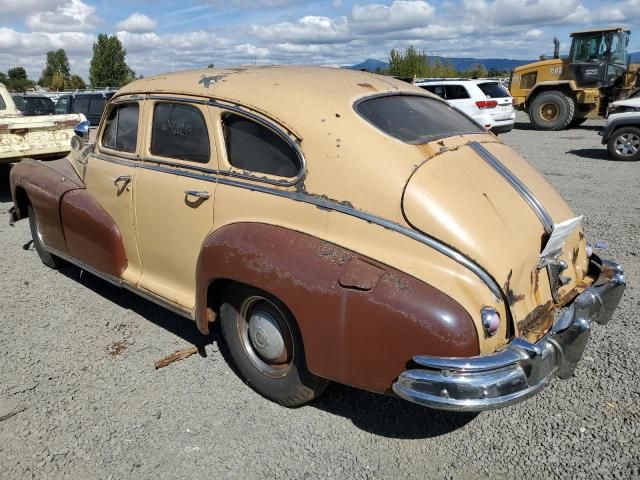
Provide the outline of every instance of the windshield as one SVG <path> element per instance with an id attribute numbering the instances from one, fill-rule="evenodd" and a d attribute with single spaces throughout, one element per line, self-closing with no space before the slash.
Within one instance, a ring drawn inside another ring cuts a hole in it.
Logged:
<path id="1" fill-rule="evenodd" d="M 356 111 L 368 121 L 387 134 L 395 138 L 410 144 L 421 144 L 435 139 L 458 134 L 473 133 L 484 133 L 483 129 L 477 124 L 454 108 L 443 102 L 426 96 L 402 95 L 389 95 L 365 99 L 355 105 Z"/>
<path id="2" fill-rule="evenodd" d="M 627 32 L 611 32 L 607 33 L 596 33 L 574 37 L 571 52 L 571 61 L 577 63 L 599 63 L 605 59 L 607 55 L 607 50 L 611 52 L 610 62 L 615 64 L 626 65 L 628 56 L 627 52 L 628 36 Z"/>

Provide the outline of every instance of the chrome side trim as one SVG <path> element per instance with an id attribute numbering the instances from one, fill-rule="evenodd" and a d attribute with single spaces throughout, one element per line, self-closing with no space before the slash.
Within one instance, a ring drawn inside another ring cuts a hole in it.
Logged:
<path id="1" fill-rule="evenodd" d="M 473 141 L 468 143 L 469 147 L 474 151 L 493 168 L 508 181 L 539 218 L 544 228 L 545 232 L 549 235 L 553 232 L 553 227 L 554 223 L 549 214 L 532 192 L 503 164 L 479 142 Z"/>
<path id="2" fill-rule="evenodd" d="M 213 176 L 183 169 L 176 169 L 157 164 L 154 165 L 142 162 L 135 165 L 139 168 L 168 173 L 195 179 L 232 186 L 262 193 L 278 196 L 313 205 L 321 209 L 340 212 L 396 232 L 424 244 L 455 261 L 475 274 L 492 292 L 498 301 L 502 301 L 506 304 L 504 292 L 494 278 L 479 265 L 456 250 L 432 237 L 412 229 L 369 213 L 358 210 L 349 205 L 330 200 L 322 197 L 296 191 L 283 190 L 260 184 L 252 184 L 221 176 Z M 129 163 L 102 157 L 98 157 L 104 160 L 129 165 Z M 218 174 L 214 171 L 211 171 L 212 175 Z"/>
<path id="3" fill-rule="evenodd" d="M 176 102 L 197 104 L 211 106 L 232 112 L 250 119 L 258 123 L 272 131 L 281 138 L 294 150 L 300 161 L 301 168 L 297 175 L 291 179 L 285 180 L 272 179 L 268 177 L 246 173 L 221 170 L 215 170 L 216 174 L 258 181 L 274 185 L 285 186 L 291 186 L 300 182 L 306 174 L 307 170 L 306 160 L 302 151 L 298 143 L 302 141 L 294 132 L 280 128 L 277 124 L 240 106 L 221 102 L 215 100 L 195 99 L 158 95 L 148 95 L 147 98 L 151 100 L 157 100 L 171 102 Z M 145 158 L 142 160 L 151 162 L 164 163 L 171 163 L 149 158 Z M 292 140 L 290 134 L 296 136 L 298 142 Z M 190 168 L 192 166 L 184 166 L 180 165 L 180 167 Z"/>
<path id="4" fill-rule="evenodd" d="M 173 312 L 187 319 L 194 320 L 192 312 L 165 300 L 149 292 L 143 291 L 121 279 L 112 276 L 98 271 L 92 267 L 76 259 L 43 244 L 44 248 L 52 254 L 99 278 L 108 282 L 118 287 L 123 288 L 141 297 Z"/>

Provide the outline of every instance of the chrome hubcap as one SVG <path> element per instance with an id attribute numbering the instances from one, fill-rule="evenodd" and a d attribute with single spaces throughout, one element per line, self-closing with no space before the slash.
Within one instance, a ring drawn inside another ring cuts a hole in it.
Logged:
<path id="1" fill-rule="evenodd" d="M 275 378 L 286 376 L 292 365 L 294 355 L 293 338 L 283 314 L 276 305 L 266 298 L 258 295 L 246 298 L 239 309 L 237 320 L 237 327 L 243 349 L 253 364 L 265 375 Z"/>
<path id="2" fill-rule="evenodd" d="M 614 148 L 617 153 L 622 156 L 631 156 L 638 152 L 640 148 L 640 136 L 632 133 L 627 133 L 619 136 L 615 141 Z"/>
<path id="3" fill-rule="evenodd" d="M 260 356 L 267 361 L 274 361 L 282 357 L 285 352 L 285 346 L 284 339 L 276 321 L 268 312 L 262 311 L 258 311 L 252 315 L 249 321 L 249 335 L 252 345 Z"/>

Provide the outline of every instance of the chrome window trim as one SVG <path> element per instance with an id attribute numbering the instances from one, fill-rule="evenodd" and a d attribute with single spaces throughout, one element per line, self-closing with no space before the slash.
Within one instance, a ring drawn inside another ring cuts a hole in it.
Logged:
<path id="1" fill-rule="evenodd" d="M 267 128 L 280 137 L 294 150 L 300 161 L 301 168 L 299 172 L 296 176 L 289 179 L 273 179 L 255 174 L 249 174 L 227 170 L 215 170 L 215 173 L 219 175 L 252 180 L 278 186 L 292 186 L 298 184 L 305 176 L 307 172 L 307 166 L 305 157 L 298 143 L 303 140 L 292 132 L 279 127 L 277 124 L 238 105 L 224 103 L 216 100 L 197 99 L 181 97 L 176 97 L 160 95 L 148 95 L 146 99 L 173 102 L 191 103 L 216 107 L 245 117 L 257 122 Z M 294 135 L 298 141 L 292 140 L 290 135 Z M 157 161 L 145 158 L 144 161 Z"/>
<path id="2" fill-rule="evenodd" d="M 553 232 L 554 224 L 553 220 L 545 208 L 530 190 L 503 164 L 479 142 L 473 141 L 467 145 L 475 152 L 502 176 L 506 179 L 540 219 L 546 234 L 549 235 Z"/>
<path id="3" fill-rule="evenodd" d="M 377 216 L 328 199 L 296 191 L 276 189 L 269 186 L 243 182 L 221 176 L 211 176 L 201 173 L 184 169 L 176 169 L 161 165 L 153 165 L 143 162 L 136 165 L 140 168 L 161 172 L 169 173 L 195 179 L 232 186 L 258 192 L 277 196 L 313 205 L 321 209 L 339 212 L 351 216 L 396 232 L 419 242 L 441 253 L 471 271 L 487 286 L 497 299 L 507 305 L 506 298 L 502 289 L 493 277 L 479 265 L 456 250 L 436 239 L 425 234 Z M 105 160 L 130 165 L 127 163 L 105 158 Z M 209 175 L 217 175 L 216 171 L 210 171 Z"/>

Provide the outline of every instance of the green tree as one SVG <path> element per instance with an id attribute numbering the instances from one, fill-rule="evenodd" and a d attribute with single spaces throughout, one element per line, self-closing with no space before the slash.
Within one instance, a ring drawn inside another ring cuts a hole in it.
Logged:
<path id="1" fill-rule="evenodd" d="M 398 77 L 410 78 L 417 77 L 444 78 L 455 77 L 458 73 L 453 65 L 449 60 L 431 59 L 423 52 L 418 51 L 415 47 L 409 46 L 404 52 L 400 52 L 393 48 L 389 55 L 389 66 L 385 73 Z"/>
<path id="2" fill-rule="evenodd" d="M 47 59 L 45 68 L 38 83 L 45 87 L 52 88 L 52 80 L 56 74 L 61 75 L 63 79 L 63 83 L 69 81 L 70 77 L 70 68 L 68 58 L 64 49 L 59 49 L 57 50 L 47 52 Z"/>
<path id="3" fill-rule="evenodd" d="M 86 88 L 86 84 L 82 78 L 78 75 L 71 75 L 69 81 L 65 84 L 65 88 L 74 89 L 74 90 L 79 89 L 84 89 Z"/>
<path id="4" fill-rule="evenodd" d="M 211 64 L 208 64 L 207 68 L 214 68 L 214 64 L 213 63 L 209 63 Z"/>
<path id="5" fill-rule="evenodd" d="M 125 60 L 126 52 L 116 35 L 99 34 L 97 40 L 93 45 L 93 56 L 90 64 L 89 77 L 91 85 L 95 87 L 104 86 L 119 87 L 125 84 L 135 73 L 127 65 Z"/>
<path id="6" fill-rule="evenodd" d="M 6 74 L 4 72 L 0 72 L 0 83 L 5 84 L 5 86 L 8 81 L 8 78 Z"/>
<path id="7" fill-rule="evenodd" d="M 28 79 L 26 71 L 23 67 L 15 67 L 8 70 L 7 74 L 7 78 L 6 87 L 10 90 L 18 92 L 25 92 L 29 88 L 33 87 L 34 84 L 35 83 Z"/>
<path id="8" fill-rule="evenodd" d="M 476 63 L 471 65 L 468 69 L 462 72 L 462 76 L 466 78 L 487 78 L 488 74 L 486 67 L 480 63 Z"/>

